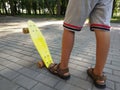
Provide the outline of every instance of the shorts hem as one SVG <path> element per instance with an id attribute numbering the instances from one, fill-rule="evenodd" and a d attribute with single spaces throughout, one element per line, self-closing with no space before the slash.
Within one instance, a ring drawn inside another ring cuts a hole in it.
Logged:
<path id="1" fill-rule="evenodd" d="M 77 26 L 70 24 L 64 22 L 63 27 L 69 30 L 74 31 L 81 31 L 82 27 L 78 26 Z"/>
<path id="2" fill-rule="evenodd" d="M 90 27 L 91 32 L 92 31 L 97 30 L 110 31 L 110 26 L 102 24 L 91 24 Z"/>

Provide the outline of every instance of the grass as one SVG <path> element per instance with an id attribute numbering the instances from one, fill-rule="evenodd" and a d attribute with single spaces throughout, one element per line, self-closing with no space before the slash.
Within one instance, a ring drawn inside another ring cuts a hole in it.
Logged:
<path id="1" fill-rule="evenodd" d="M 111 19 L 111 23 L 120 23 L 120 17 L 114 17 Z"/>

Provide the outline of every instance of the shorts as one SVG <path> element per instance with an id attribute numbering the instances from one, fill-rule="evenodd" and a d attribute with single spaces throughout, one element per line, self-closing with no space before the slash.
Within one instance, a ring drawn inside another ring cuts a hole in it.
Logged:
<path id="1" fill-rule="evenodd" d="M 85 22 L 87 18 L 89 18 L 90 28 L 92 31 L 97 30 L 101 30 L 110 31 L 110 22 L 112 10 L 113 0 L 69 0 L 65 16 L 64 22 L 63 24 L 64 28 L 66 28 L 68 30 L 76 31 L 80 31 L 82 29 L 83 25 Z"/>

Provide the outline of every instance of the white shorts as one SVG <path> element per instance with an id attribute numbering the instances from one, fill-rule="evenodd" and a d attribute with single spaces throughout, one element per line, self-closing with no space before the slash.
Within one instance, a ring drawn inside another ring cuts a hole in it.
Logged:
<path id="1" fill-rule="evenodd" d="M 110 22 L 112 10 L 113 0 L 69 0 L 69 2 L 67 8 L 65 17 L 63 26 L 68 30 L 76 31 L 80 31 L 83 25 L 87 18 L 89 18 L 90 28 L 92 31 L 95 30 L 102 30 L 109 31 L 110 29 Z"/>

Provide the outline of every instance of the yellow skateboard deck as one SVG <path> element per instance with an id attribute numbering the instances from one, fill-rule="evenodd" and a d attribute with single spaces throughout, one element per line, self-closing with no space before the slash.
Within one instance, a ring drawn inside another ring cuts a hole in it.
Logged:
<path id="1" fill-rule="evenodd" d="M 51 63 L 53 63 L 53 61 L 48 47 L 46 41 L 44 37 L 39 29 L 33 21 L 29 20 L 28 23 L 28 27 L 31 38 L 35 46 L 43 61 L 46 67 L 48 68 Z"/>

